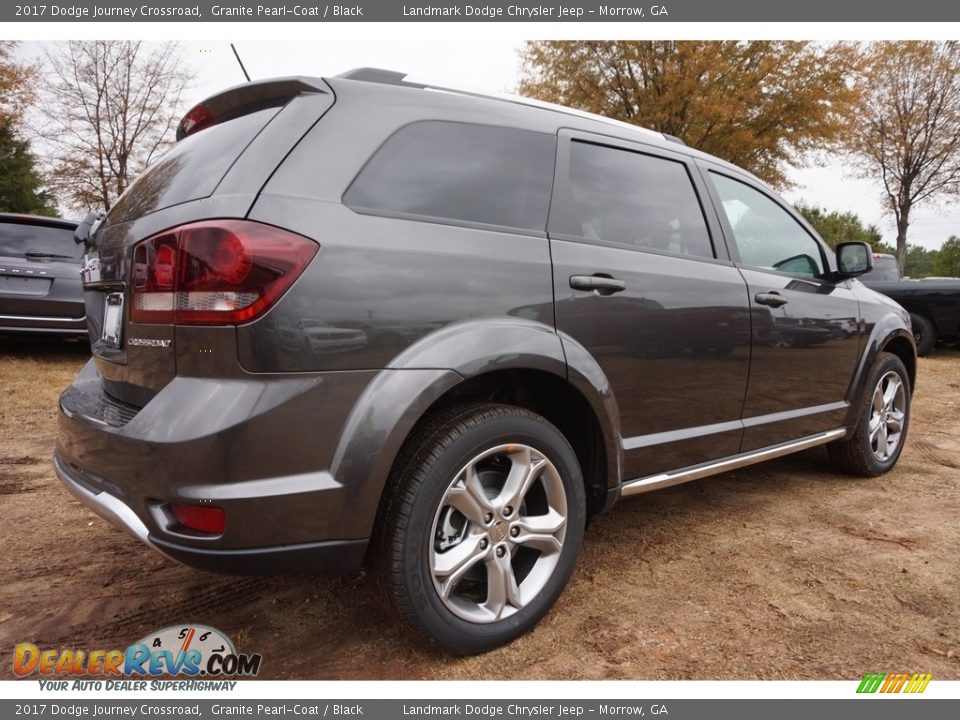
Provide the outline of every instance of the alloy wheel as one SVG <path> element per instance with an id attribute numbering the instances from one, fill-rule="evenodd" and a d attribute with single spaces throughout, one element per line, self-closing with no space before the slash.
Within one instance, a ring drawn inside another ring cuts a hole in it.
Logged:
<path id="1" fill-rule="evenodd" d="M 446 490 L 436 512 L 431 533 L 429 565 L 434 587 L 444 605 L 459 618 L 474 623 L 492 623 L 507 618 L 524 608 L 547 584 L 559 561 L 566 532 L 567 502 L 563 482 L 555 466 L 542 452 L 524 444 L 505 444 L 483 451 L 468 462 L 457 474 Z"/>
<path id="2" fill-rule="evenodd" d="M 880 379 L 874 390 L 868 429 L 871 449 L 875 457 L 882 462 L 887 461 L 897 450 L 901 442 L 906 412 L 906 390 L 900 375 L 893 371 L 888 371 Z"/>

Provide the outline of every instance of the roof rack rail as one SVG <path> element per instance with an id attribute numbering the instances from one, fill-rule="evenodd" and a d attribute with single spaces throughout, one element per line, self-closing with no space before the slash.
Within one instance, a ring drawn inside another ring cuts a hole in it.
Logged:
<path id="1" fill-rule="evenodd" d="M 686 144 L 682 139 L 676 136 L 666 133 L 662 133 L 665 139 L 672 142 L 685 146 Z"/>
<path id="2" fill-rule="evenodd" d="M 349 80 L 385 84 L 448 93 L 458 95 L 499 101 L 587 118 L 607 124 L 630 129 L 660 138 L 666 138 L 671 141 L 684 145 L 683 141 L 675 137 L 639 126 L 574 109 L 523 97 L 485 93 L 405 81 L 406 73 L 370 67 L 364 67 L 347 71 L 335 77 Z"/>

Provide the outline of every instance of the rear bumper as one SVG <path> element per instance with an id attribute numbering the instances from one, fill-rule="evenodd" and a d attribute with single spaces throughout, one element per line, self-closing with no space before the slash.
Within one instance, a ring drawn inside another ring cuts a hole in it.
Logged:
<path id="1" fill-rule="evenodd" d="M 267 575 L 308 571 L 336 574 L 352 573 L 361 565 L 367 548 L 368 540 L 327 541 L 270 547 L 229 550 L 191 547 L 153 537 L 145 525 L 131 508 L 106 491 L 99 491 L 84 484 L 79 478 L 73 476 L 55 454 L 53 461 L 55 470 L 60 480 L 71 493 L 100 516 L 162 554 L 180 563 L 206 571 L 240 575 Z"/>
<path id="2" fill-rule="evenodd" d="M 92 360 L 60 399 L 59 438 L 53 466 L 67 490 L 105 519 L 172 559 L 201 569 L 232 574 L 269 574 L 283 572 L 351 572 L 360 568 L 370 527 L 356 520 L 370 511 L 360 502 L 367 496 L 363 486 L 344 486 L 329 470 L 347 414 L 375 372 L 369 371 L 226 380 L 175 378 L 142 409 L 118 403 L 105 395 Z M 169 509 L 170 502 L 214 504 L 224 509 L 227 524 L 221 535 L 205 535 L 182 527 Z"/>

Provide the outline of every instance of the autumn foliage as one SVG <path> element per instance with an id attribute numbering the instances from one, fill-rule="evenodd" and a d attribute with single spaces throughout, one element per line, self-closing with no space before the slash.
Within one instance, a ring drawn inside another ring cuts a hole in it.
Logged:
<path id="1" fill-rule="evenodd" d="M 798 164 L 807 151 L 835 148 L 849 127 L 852 109 L 858 97 L 857 87 L 848 79 L 860 56 L 854 45 L 772 41 L 538 41 L 525 44 L 520 93 L 537 99 L 567 105 L 676 136 L 687 144 L 743 167 L 775 186 L 785 186 L 787 165 Z"/>

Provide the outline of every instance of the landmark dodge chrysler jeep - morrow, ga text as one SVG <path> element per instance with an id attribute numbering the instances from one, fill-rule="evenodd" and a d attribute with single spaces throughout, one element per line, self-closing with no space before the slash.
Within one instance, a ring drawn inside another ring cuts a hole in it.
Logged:
<path id="1" fill-rule="evenodd" d="M 364 68 L 330 79 L 290 78 L 250 83 L 211 97 L 184 116 L 175 146 L 137 181 L 87 235 L 83 274 L 93 359 L 62 396 L 56 470 L 66 486 L 97 512 L 171 558 L 200 568 L 231 573 L 354 571 L 369 554 L 389 603 L 405 621 L 445 649 L 480 653 L 527 631 L 555 602 L 573 570 L 587 519 L 620 499 L 826 443 L 837 467 L 870 477 L 894 466 L 905 443 L 917 355 L 904 309 L 853 279 L 872 267 L 868 246 L 849 242 L 832 253 L 800 216 L 755 177 L 662 134 L 533 101 L 497 99 L 405 82 L 399 73 Z"/>

